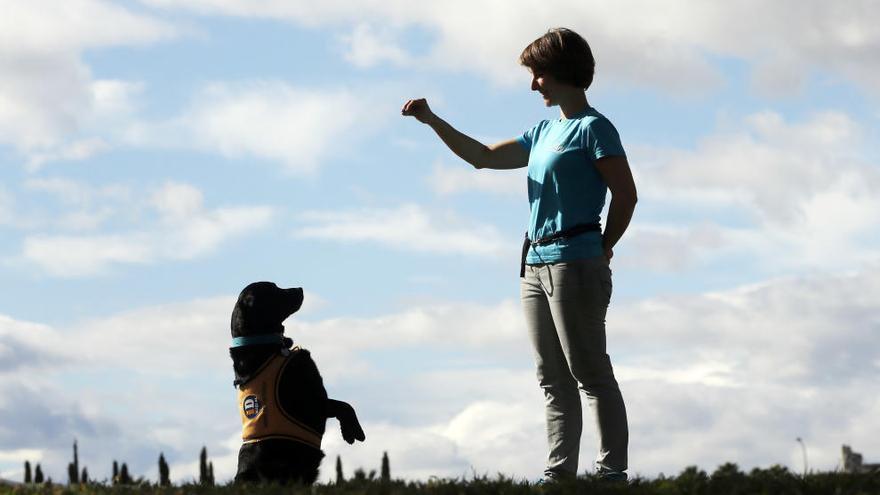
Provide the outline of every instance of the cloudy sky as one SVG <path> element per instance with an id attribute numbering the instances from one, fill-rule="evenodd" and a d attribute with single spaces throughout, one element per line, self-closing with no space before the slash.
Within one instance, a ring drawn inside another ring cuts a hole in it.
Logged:
<path id="1" fill-rule="evenodd" d="M 212 0 L 3 0 L 0 30 L 0 476 L 20 480 L 23 461 L 40 462 L 48 476 L 64 481 L 73 437 L 79 438 L 80 461 L 95 478 L 107 478 L 112 460 L 126 461 L 134 474 L 156 480 L 158 452 L 165 452 L 175 482 L 196 477 L 199 448 L 206 444 L 219 481 L 234 475 L 240 427 L 228 351 L 229 317 L 236 294 L 250 281 L 265 280 L 306 289 L 304 309 L 287 321 L 287 334 L 314 353 L 330 396 L 354 404 L 367 434 L 367 443 L 346 446 L 333 419 L 328 424 L 322 480 L 332 479 L 335 455 L 341 455 L 348 476 L 358 467 L 374 470 L 387 450 L 394 476 L 417 479 L 502 473 L 527 480 L 540 477 L 546 453 L 542 403 L 518 300 L 518 253 L 528 215 L 524 171 L 475 171 L 451 154 L 428 128 L 398 114 L 405 99 L 426 96 L 437 114 L 484 143 L 513 138 L 540 120 L 559 117 L 529 87 L 529 73 L 515 61 L 524 46 L 553 26 L 567 26 L 586 36 L 597 58 L 597 76 L 587 96 L 619 128 L 641 197 L 632 225 L 616 251 L 607 341 L 629 412 L 631 475 L 675 474 L 690 464 L 709 470 L 728 460 L 747 468 L 780 464 L 802 471 L 801 436 L 812 469 L 836 469 L 842 443 L 880 461 L 880 147 L 880 30 L 880 3 L 869 1 L 686 2 L 561 0 L 556 2 Z M 596 439 L 589 418 L 582 443 L 581 470 L 591 469 Z"/>

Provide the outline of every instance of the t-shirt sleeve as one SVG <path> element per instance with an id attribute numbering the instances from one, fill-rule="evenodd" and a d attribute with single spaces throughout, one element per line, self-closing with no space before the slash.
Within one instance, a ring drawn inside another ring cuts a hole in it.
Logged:
<path id="1" fill-rule="evenodd" d="M 542 121 L 537 124 L 531 128 L 527 130 L 521 135 L 517 138 L 517 142 L 518 142 L 527 150 L 531 150 L 532 146 L 534 142 L 537 138 L 539 129 L 544 121 Z"/>
<path id="2" fill-rule="evenodd" d="M 585 147 L 591 157 L 595 160 L 608 156 L 626 156 L 618 132 L 611 122 L 604 118 L 598 118 L 587 124 L 584 130 L 585 136 Z"/>

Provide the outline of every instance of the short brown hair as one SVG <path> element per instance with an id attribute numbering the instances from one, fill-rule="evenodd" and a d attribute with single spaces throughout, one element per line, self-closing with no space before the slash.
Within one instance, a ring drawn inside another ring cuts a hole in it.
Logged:
<path id="1" fill-rule="evenodd" d="M 586 40 L 575 32 L 565 28 L 554 28 L 528 45 L 522 52 L 519 58 L 520 63 L 535 72 L 547 72 L 560 81 L 585 89 L 589 87 L 592 82 L 595 68 L 595 61 L 590 47 Z"/>

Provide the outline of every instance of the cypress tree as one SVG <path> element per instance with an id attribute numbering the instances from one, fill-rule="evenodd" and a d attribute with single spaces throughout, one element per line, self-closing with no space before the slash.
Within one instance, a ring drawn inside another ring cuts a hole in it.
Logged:
<path id="1" fill-rule="evenodd" d="M 131 484 L 131 480 L 126 463 L 123 463 L 120 470 L 119 477 L 119 483 L 124 484 Z"/>
<path id="2" fill-rule="evenodd" d="M 200 453 L 200 468 L 199 483 L 206 486 L 208 479 L 207 454 L 206 448 L 204 445 Z"/>
<path id="3" fill-rule="evenodd" d="M 73 462 L 68 465 L 68 470 L 69 484 L 73 485 L 79 483 L 79 473 L 78 452 L 78 448 L 76 438 L 73 444 Z"/>
<path id="4" fill-rule="evenodd" d="M 170 486 L 169 473 L 169 468 L 165 460 L 163 453 L 160 453 L 159 462 L 159 468 L 160 486 Z"/>
<path id="5" fill-rule="evenodd" d="M 80 477 L 80 483 L 83 484 L 87 484 L 89 483 L 87 467 L 83 467 L 82 473 Z"/>
<path id="6" fill-rule="evenodd" d="M 208 468 L 208 484 L 211 486 L 215 485 L 214 484 L 214 477 L 213 466 L 213 462 L 210 462 Z"/>
<path id="7" fill-rule="evenodd" d="M 40 464 L 38 463 L 35 468 L 34 479 L 34 483 L 39 484 L 43 483 L 44 481 L 44 477 Z"/>
<path id="8" fill-rule="evenodd" d="M 381 468 L 381 480 L 384 482 L 390 482 L 390 468 L 388 455 L 386 450 L 383 454 Z"/>
<path id="9" fill-rule="evenodd" d="M 341 458 L 338 454 L 337 456 L 336 465 L 336 484 L 340 484 L 344 482 L 344 477 L 342 465 Z"/>
<path id="10" fill-rule="evenodd" d="M 28 484 L 32 482 L 31 473 L 31 466 L 29 462 L 30 461 L 25 461 L 24 469 L 25 467 L 24 476 L 24 483 Z"/>
<path id="11" fill-rule="evenodd" d="M 116 460 L 113 461 L 112 470 L 112 484 L 116 485 L 119 481 L 119 471 L 118 464 Z"/>

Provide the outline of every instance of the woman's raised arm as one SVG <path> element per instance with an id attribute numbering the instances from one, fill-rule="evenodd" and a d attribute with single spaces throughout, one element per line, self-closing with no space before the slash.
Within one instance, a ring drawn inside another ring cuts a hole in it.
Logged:
<path id="1" fill-rule="evenodd" d="M 528 163 L 529 152 L 514 139 L 487 146 L 462 133 L 456 129 L 432 112 L 425 99 L 411 99 L 404 104 L 401 113 L 405 116 L 412 116 L 421 122 L 429 125 L 447 146 L 459 157 L 478 169 L 484 168 L 497 169 L 512 169 L 525 167 Z"/>

